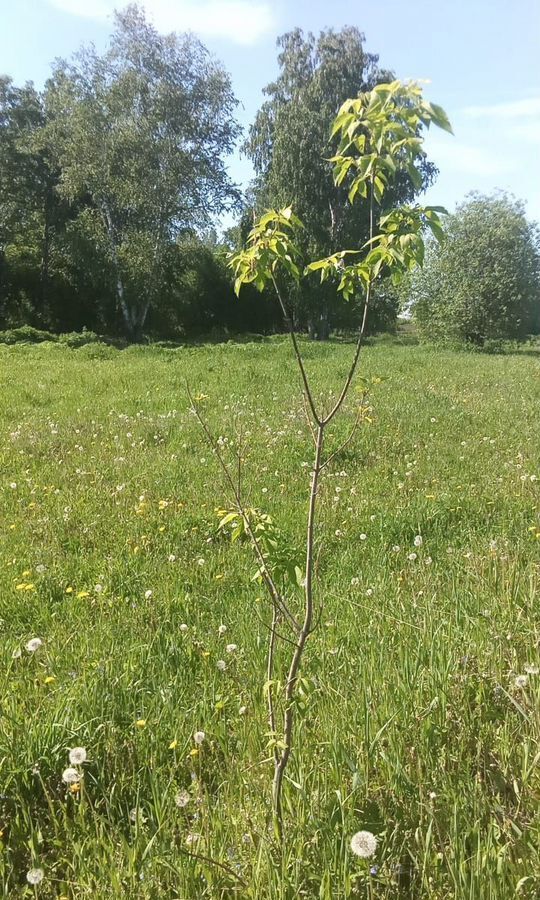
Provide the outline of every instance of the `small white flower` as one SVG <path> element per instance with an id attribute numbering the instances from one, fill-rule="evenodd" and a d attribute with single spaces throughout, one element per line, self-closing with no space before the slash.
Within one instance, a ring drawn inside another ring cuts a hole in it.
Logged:
<path id="1" fill-rule="evenodd" d="M 100 593 L 103 591 L 103 587 L 102 584 L 98 583 L 94 585 L 94 592 L 99 594 Z"/>
<path id="2" fill-rule="evenodd" d="M 16 648 L 12 653 L 12 657 L 13 659 L 17 659 L 21 657 L 22 653 L 21 649 L 20 648 Z"/>
<path id="3" fill-rule="evenodd" d="M 69 751 L 69 759 L 70 763 L 74 766 L 83 764 L 87 758 L 87 752 L 85 748 L 81 747 L 75 747 Z"/>
<path id="4" fill-rule="evenodd" d="M 358 577 L 353 577 L 350 582 L 352 587 L 358 586 L 360 583 L 360 578 Z"/>
<path id="5" fill-rule="evenodd" d="M 432 791 L 429 794 L 429 798 L 432 800 L 436 799 L 437 796 L 436 792 Z"/>
<path id="6" fill-rule="evenodd" d="M 191 796 L 187 790 L 182 790 L 176 794 L 175 801 L 176 806 L 180 808 L 185 808 L 191 800 Z"/>
<path id="7" fill-rule="evenodd" d="M 410 552 L 412 553 L 408 554 L 408 560 L 412 562 L 414 562 L 417 558 L 417 554 L 414 552 Z"/>
<path id="8" fill-rule="evenodd" d="M 67 784 L 71 784 L 78 783 L 81 779 L 81 775 L 76 768 L 72 767 L 68 767 L 63 771 L 62 776 L 62 780 Z"/>
<path id="9" fill-rule="evenodd" d="M 31 868 L 26 875 L 26 879 L 29 885 L 36 885 L 40 884 L 44 877 L 44 873 L 43 869 L 39 868 Z"/>
<path id="10" fill-rule="evenodd" d="M 147 600 L 152 598 L 153 594 L 153 591 L 150 589 L 146 591 L 145 592 L 144 596 Z"/>
<path id="11" fill-rule="evenodd" d="M 395 554 L 396 553 L 400 552 L 400 548 L 401 549 L 399 545 L 393 545 L 392 550 Z"/>
<path id="12" fill-rule="evenodd" d="M 129 818 L 132 823 L 135 824 L 138 822 L 143 825 L 147 820 L 140 809 L 134 807 L 129 814 Z"/>
<path id="13" fill-rule="evenodd" d="M 43 642 L 40 638 L 36 637 L 28 641 L 26 645 L 26 649 L 29 653 L 33 653 L 37 651 L 41 647 Z"/>
<path id="14" fill-rule="evenodd" d="M 367 536 L 365 533 L 361 533 L 359 536 L 359 538 L 362 542 L 363 541 L 367 540 Z"/>
<path id="15" fill-rule="evenodd" d="M 422 546 L 423 544 L 423 540 L 422 536 L 419 534 L 415 536 L 414 541 L 414 546 L 418 548 Z"/>
<path id="16" fill-rule="evenodd" d="M 426 565 L 431 565 L 433 561 L 431 556 L 427 556 L 424 561 Z"/>
<path id="17" fill-rule="evenodd" d="M 202 566 L 206 565 L 205 564 L 205 560 L 204 558 L 201 558 L 197 559 L 197 565 Z"/>
<path id="18" fill-rule="evenodd" d="M 226 668 L 226 662 L 223 660 L 218 660 L 216 664 L 217 669 L 220 671 L 224 671 Z"/>
<path id="19" fill-rule="evenodd" d="M 243 716 L 244 715 L 247 713 L 247 706 L 241 706 L 239 709 L 239 715 Z"/>
<path id="20" fill-rule="evenodd" d="M 36 567 L 36 572 L 41 575 L 46 571 L 46 566 L 42 564 L 38 564 Z"/>
<path id="21" fill-rule="evenodd" d="M 515 679 L 515 686 L 518 688 L 525 688 L 528 682 L 528 677 L 529 676 L 521 674 L 523 675 L 518 675 Z"/>
<path id="22" fill-rule="evenodd" d="M 10 484 L 10 488 L 13 490 L 17 489 L 17 483 L 15 482 L 11 482 Z"/>
<path id="23" fill-rule="evenodd" d="M 191 846 L 199 841 L 201 836 L 200 833 L 189 833 L 186 837 L 186 844 L 188 844 L 188 846 Z"/>
<path id="24" fill-rule="evenodd" d="M 368 588 L 366 591 L 366 596 L 371 597 L 373 594 L 373 590 L 372 588 Z"/>
<path id="25" fill-rule="evenodd" d="M 227 630 L 227 626 L 224 624 L 220 624 L 219 628 L 218 629 L 218 634 L 221 636 L 225 634 Z"/>
<path id="26" fill-rule="evenodd" d="M 524 668 L 525 672 L 529 675 L 535 675 L 539 674 L 540 670 L 538 666 L 532 664 L 528 664 L 524 666 Z"/>
<path id="27" fill-rule="evenodd" d="M 180 626 L 180 632 L 185 633 L 188 631 L 188 625 L 184 623 L 183 622 Z"/>
<path id="28" fill-rule="evenodd" d="M 370 831 L 360 831 L 352 836 L 350 847 L 353 853 L 362 858 L 369 858 L 375 854 L 377 846 L 377 838 Z"/>
<path id="29" fill-rule="evenodd" d="M 173 564 L 176 560 L 176 555 L 171 553 L 168 557 L 168 561 Z"/>
<path id="30" fill-rule="evenodd" d="M 194 743 L 200 746 L 203 742 L 204 741 L 206 736 L 204 731 L 196 731 L 194 734 Z"/>
<path id="31" fill-rule="evenodd" d="M 233 653 L 238 649 L 236 644 L 232 643 L 226 645 L 226 652 L 231 654 L 232 653 Z"/>

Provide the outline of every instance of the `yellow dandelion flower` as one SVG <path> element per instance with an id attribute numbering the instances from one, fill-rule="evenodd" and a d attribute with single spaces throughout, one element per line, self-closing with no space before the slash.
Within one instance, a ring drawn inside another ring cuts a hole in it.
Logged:
<path id="1" fill-rule="evenodd" d="M 135 724 L 136 724 L 137 727 L 142 729 L 143 728 L 146 726 L 147 720 L 145 719 L 138 719 Z"/>
<path id="2" fill-rule="evenodd" d="M 52 683 L 56 681 L 56 676 L 50 675 L 52 676 L 47 676 L 44 681 L 44 684 L 47 685 Z"/>
<path id="3" fill-rule="evenodd" d="M 74 590 L 72 586 L 69 586 L 65 589 L 65 593 L 69 594 L 73 593 Z"/>
<path id="4" fill-rule="evenodd" d="M 80 599 L 90 596 L 89 592 L 85 590 L 82 590 L 78 592 L 76 596 Z"/>
<path id="5" fill-rule="evenodd" d="M 197 748 L 193 748 L 190 752 L 190 757 L 195 757 L 199 755 L 199 749 Z"/>
<path id="6" fill-rule="evenodd" d="M 31 574 L 31 570 L 26 570 L 22 572 L 22 577 L 25 578 L 30 576 Z"/>
<path id="7" fill-rule="evenodd" d="M 71 784 L 69 787 L 69 792 L 73 794 L 76 794 L 80 792 L 81 787 L 79 782 L 78 782 Z"/>
<path id="8" fill-rule="evenodd" d="M 21 591 L 26 590 L 26 583 L 23 582 L 16 585 L 16 589 L 17 591 Z"/>
<path id="9" fill-rule="evenodd" d="M 168 749 L 172 750 L 176 749 L 178 742 L 175 738 L 169 745 L 169 747 Z"/>
<path id="10" fill-rule="evenodd" d="M 215 580 L 219 581 L 225 578 L 224 574 L 218 574 L 215 576 Z"/>
<path id="11" fill-rule="evenodd" d="M 164 527 L 163 525 L 159 527 L 158 531 L 161 533 L 163 533 L 165 530 L 165 525 Z"/>
<path id="12" fill-rule="evenodd" d="M 35 585 L 32 583 L 27 583 L 26 585 L 25 583 L 24 590 L 27 591 L 31 591 L 35 589 Z"/>

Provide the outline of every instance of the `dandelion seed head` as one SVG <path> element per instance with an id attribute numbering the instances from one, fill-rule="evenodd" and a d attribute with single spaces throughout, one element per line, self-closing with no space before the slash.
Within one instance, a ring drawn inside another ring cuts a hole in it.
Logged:
<path id="1" fill-rule="evenodd" d="M 375 854 L 377 846 L 377 838 L 370 831 L 360 831 L 352 836 L 350 847 L 353 853 L 362 858 L 369 858 Z"/>
<path id="2" fill-rule="evenodd" d="M 43 642 L 40 638 L 36 637 L 28 641 L 26 645 L 26 649 L 29 653 L 33 653 L 37 651 L 41 647 Z"/>
<path id="3" fill-rule="evenodd" d="M 204 741 L 206 736 L 204 731 L 196 731 L 194 734 L 194 743 L 200 746 L 203 742 Z"/>
<path id="4" fill-rule="evenodd" d="M 177 793 L 175 799 L 175 803 L 177 807 L 182 808 L 186 807 L 190 801 L 191 797 L 187 790 L 182 790 Z"/>
<path id="5" fill-rule="evenodd" d="M 184 623 L 183 622 L 180 626 L 180 632 L 185 633 L 188 631 L 188 625 Z"/>
<path id="6" fill-rule="evenodd" d="M 83 764 L 87 758 L 87 752 L 85 748 L 81 747 L 75 747 L 69 751 L 69 759 L 70 763 L 74 766 Z"/>
<path id="7" fill-rule="evenodd" d="M 220 625 L 218 628 L 218 634 L 221 636 L 225 634 L 227 630 L 227 626 L 224 624 L 220 624 Z"/>
<path id="8" fill-rule="evenodd" d="M 74 784 L 79 782 L 82 776 L 76 768 L 72 767 L 68 767 L 63 771 L 62 775 L 62 779 L 65 783 L 69 785 Z"/>
<path id="9" fill-rule="evenodd" d="M 235 652 L 238 648 L 236 644 L 232 643 L 226 645 L 226 652 L 230 654 Z"/>
<path id="10" fill-rule="evenodd" d="M 524 674 L 519 674 L 515 679 L 515 686 L 518 688 L 525 688 L 528 682 L 528 676 Z"/>
<path id="11" fill-rule="evenodd" d="M 41 883 L 44 877 L 44 873 L 43 869 L 39 868 L 32 868 L 27 871 L 26 878 L 28 884 L 33 885 L 37 885 Z"/>
<path id="12" fill-rule="evenodd" d="M 217 669 L 220 671 L 224 671 L 226 668 L 226 662 L 223 660 L 218 660 L 216 664 Z"/>

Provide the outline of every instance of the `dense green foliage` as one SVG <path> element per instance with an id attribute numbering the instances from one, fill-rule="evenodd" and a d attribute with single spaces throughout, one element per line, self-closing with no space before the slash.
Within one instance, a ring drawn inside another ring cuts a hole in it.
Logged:
<path id="1" fill-rule="evenodd" d="M 84 325 L 97 331 L 122 331 L 128 338 L 139 338 L 145 325 L 153 333 L 173 336 L 195 321 L 207 331 L 223 300 L 212 296 L 223 292 L 223 267 L 218 247 L 214 252 L 199 239 L 212 289 L 206 291 L 204 308 L 197 309 L 197 288 L 182 292 L 183 278 L 196 234 L 204 232 L 215 217 L 238 202 L 238 192 L 227 175 L 224 159 L 231 151 L 238 135 L 229 76 L 193 35 L 161 37 L 134 6 L 118 14 L 109 49 L 100 57 L 92 47 L 78 53 L 70 63 L 58 61 L 41 95 L 30 85 L 18 90 L 7 77 L 0 82 L 0 321 L 5 327 L 25 323 L 54 330 L 81 329 Z M 201 266 L 195 266 L 191 280 L 196 283 Z M 234 313 L 219 321 L 224 328 Z"/>
<path id="2" fill-rule="evenodd" d="M 277 43 L 281 50 L 278 59 L 280 70 L 277 79 L 265 88 L 267 99 L 258 112 L 245 146 L 257 172 L 253 200 L 256 215 L 267 208 L 280 208 L 290 204 L 307 226 L 301 243 L 306 259 L 311 259 L 328 255 L 344 247 L 360 247 L 369 236 L 369 218 L 367 208 L 349 203 L 348 186 L 334 181 L 328 159 L 332 154 L 330 135 L 333 122 L 342 104 L 379 83 L 391 80 L 390 73 L 379 68 L 377 55 L 365 52 L 363 35 L 356 27 L 322 31 L 317 38 L 298 29 L 282 36 Z M 307 326 L 312 334 L 326 338 L 330 328 L 347 322 L 349 326 L 358 325 L 358 310 L 341 302 L 328 284 L 301 284 L 289 293 L 295 304 L 295 317 L 300 328 Z M 388 208 L 412 199 L 417 191 L 431 183 L 435 168 L 422 157 L 420 181 L 414 184 L 407 172 L 401 172 L 384 200 Z M 398 306 L 396 301 L 392 306 L 395 318 Z"/>
<path id="3" fill-rule="evenodd" d="M 255 900 L 367 898 L 441 900 L 537 899 L 540 889 L 538 782 L 540 591 L 540 362 L 530 355 L 487 357 L 380 343 L 366 348 L 362 373 L 372 384 L 369 422 L 326 472 L 320 490 L 322 531 L 328 536 L 317 561 L 326 608 L 309 657 L 300 705 L 300 752 L 293 757 L 286 791 L 294 810 L 286 856 L 277 864 L 267 826 L 270 765 L 265 735 L 266 702 L 259 685 L 267 631 L 258 618 L 267 616 L 249 548 L 219 538 L 215 510 L 226 499 L 217 468 L 187 407 L 186 376 L 223 448 L 241 438 L 245 456 L 244 485 L 251 502 L 272 515 L 293 545 L 300 537 L 308 485 L 311 444 L 301 400 L 290 400 L 297 373 L 287 342 L 272 338 L 263 344 L 225 345 L 178 350 L 132 347 L 122 351 L 98 344 L 73 350 L 57 345 L 0 347 L 0 438 L 3 469 L 0 490 L 4 526 L 0 535 L 1 707 L 0 883 L 4 897 L 28 897 L 25 874 L 32 864 L 45 870 L 39 898 L 251 898 Z M 348 367 L 351 345 L 301 343 L 318 399 L 325 401 Z M 70 747 L 87 748 L 81 791 L 71 792 L 62 781 Z M 377 852 L 370 861 L 351 857 L 349 837 L 364 827 L 379 837 Z M 355 419 L 354 397 L 328 446 L 337 446 Z M 207 733 L 198 755 L 190 756 L 198 729 Z M 232 872 L 188 855 L 190 851 L 229 867 Z M 32 654 L 25 644 L 37 636 L 44 644 Z M 175 803 L 180 790 L 189 792 L 186 807 Z"/>
<path id="4" fill-rule="evenodd" d="M 415 273 L 409 286 L 408 300 L 412 305 L 414 318 L 422 334 L 430 339 L 463 341 L 479 346 L 505 339 L 520 339 L 529 334 L 540 332 L 540 233 L 537 226 L 527 221 L 522 203 L 502 194 L 487 196 L 475 194 L 459 207 L 454 215 L 448 218 L 446 229 L 447 238 L 442 245 L 431 245 L 422 271 Z"/>

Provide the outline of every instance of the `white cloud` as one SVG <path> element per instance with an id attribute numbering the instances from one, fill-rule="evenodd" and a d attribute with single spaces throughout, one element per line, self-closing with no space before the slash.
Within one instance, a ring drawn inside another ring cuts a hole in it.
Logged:
<path id="1" fill-rule="evenodd" d="M 146 0 L 143 5 L 149 18 L 160 31 L 193 31 L 203 36 L 226 39 L 245 45 L 254 44 L 262 37 L 273 30 L 275 23 L 275 18 L 269 2 L 262 0 L 198 0 Z M 114 9 L 126 5 L 120 0 L 50 0 L 53 6 L 73 15 L 99 20 L 107 20 Z"/>
<path id="2" fill-rule="evenodd" d="M 521 118 L 527 118 L 533 116 L 540 116 L 540 97 L 532 97 L 530 98 L 501 103 L 465 107 L 461 112 L 468 117 L 472 117 L 516 119 Z"/>

